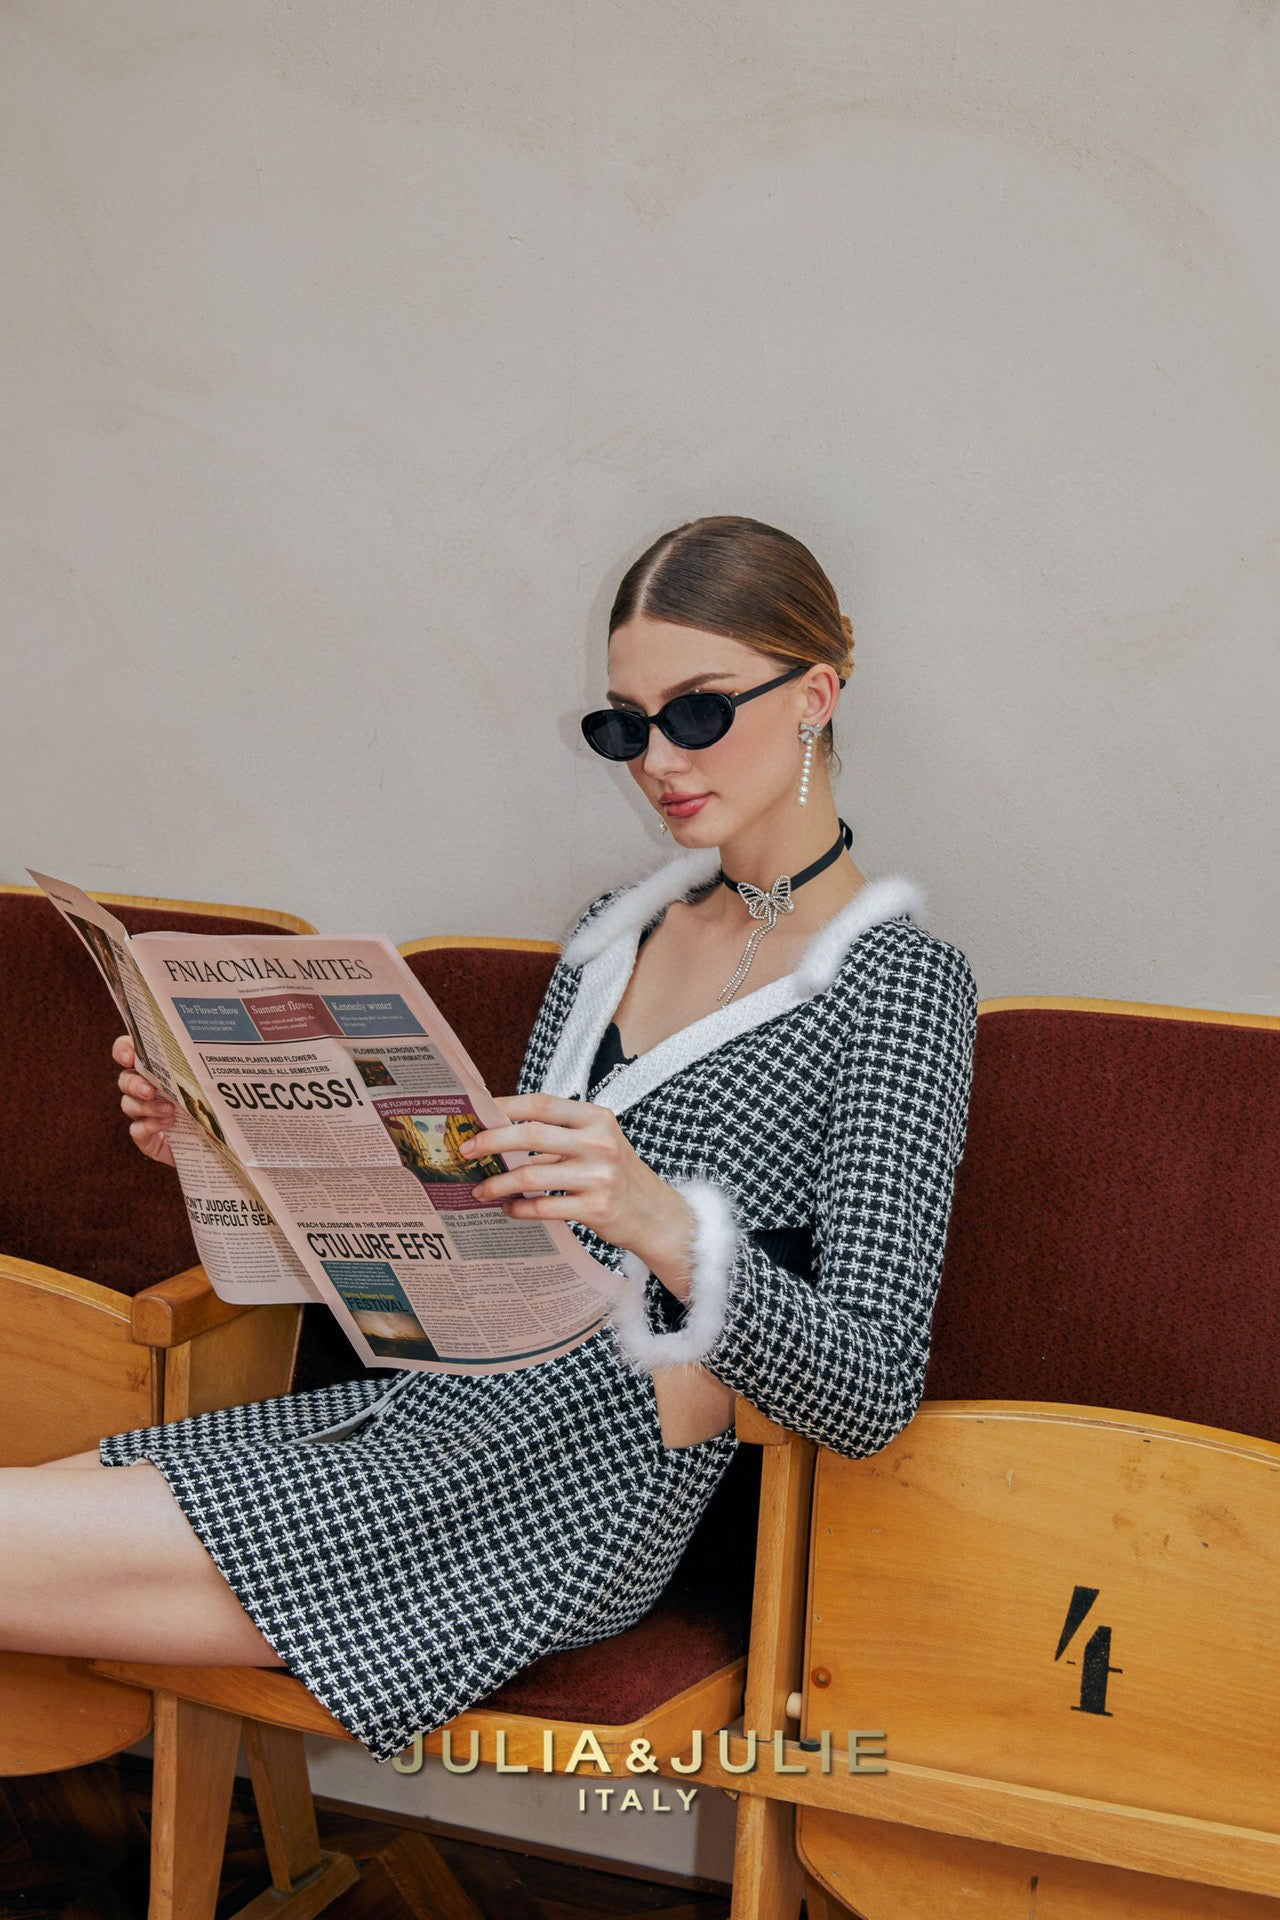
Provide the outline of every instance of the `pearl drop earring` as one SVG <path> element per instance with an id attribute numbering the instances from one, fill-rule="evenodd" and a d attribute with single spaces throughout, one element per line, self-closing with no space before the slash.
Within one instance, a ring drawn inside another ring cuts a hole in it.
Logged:
<path id="1" fill-rule="evenodd" d="M 803 806 L 807 805 L 814 745 L 820 731 L 818 726 L 808 723 L 802 723 L 800 727 L 800 736 L 805 744 L 804 756 L 798 798 L 798 805 Z"/>

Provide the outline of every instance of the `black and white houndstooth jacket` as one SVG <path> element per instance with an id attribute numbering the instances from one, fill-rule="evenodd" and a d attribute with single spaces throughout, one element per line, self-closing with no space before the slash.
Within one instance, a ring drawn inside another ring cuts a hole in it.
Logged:
<path id="1" fill-rule="evenodd" d="M 962 952 L 911 921 L 924 902 L 920 887 L 896 875 L 872 880 L 810 943 L 793 973 L 728 1003 L 636 1058 L 598 1091 L 639 1155 L 686 1196 L 696 1218 L 690 1299 L 680 1303 L 639 1261 L 575 1222 L 574 1230 L 590 1251 L 631 1279 L 631 1296 L 611 1317 L 619 1346 L 635 1369 L 695 1360 L 787 1428 L 851 1458 L 879 1451 L 902 1429 L 920 1402 L 955 1175 L 966 1141 L 977 1011 L 976 981 Z M 631 973 L 641 935 L 676 898 L 692 898 L 717 882 L 719 853 L 709 848 L 679 856 L 643 882 L 601 894 L 579 919 L 562 951 L 533 1030 L 518 1089 L 584 1098 L 589 1065 Z"/>

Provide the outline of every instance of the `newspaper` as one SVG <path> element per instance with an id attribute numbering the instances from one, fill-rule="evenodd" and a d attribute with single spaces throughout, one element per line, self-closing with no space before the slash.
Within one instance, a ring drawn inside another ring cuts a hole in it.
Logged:
<path id="1" fill-rule="evenodd" d="M 457 1152 L 464 1139 L 507 1120 L 457 1036 L 392 945 L 380 937 L 343 939 L 268 933 L 228 936 L 128 932 L 102 905 L 66 882 L 31 873 L 88 948 L 133 1038 L 139 1070 L 175 1105 L 178 1116 L 169 1138 L 198 1254 L 216 1293 L 234 1303 L 319 1301 L 328 1305 L 367 1366 L 482 1374 L 520 1369 L 571 1350 L 599 1328 L 623 1289 L 620 1276 L 587 1253 L 566 1221 L 517 1219 L 474 1195 L 476 1182 L 537 1157 L 527 1152 L 465 1160 Z"/>

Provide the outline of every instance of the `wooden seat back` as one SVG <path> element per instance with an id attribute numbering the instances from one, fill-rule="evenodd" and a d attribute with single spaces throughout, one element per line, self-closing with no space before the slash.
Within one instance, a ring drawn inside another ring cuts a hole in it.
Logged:
<path id="1" fill-rule="evenodd" d="M 797 1840 L 807 1868 L 868 1920 L 918 1920 L 964 1910 L 957 1889 L 983 1887 L 983 1920 L 1086 1912 L 1105 1916 L 1184 1911 L 1163 1880 L 1196 1883 L 1202 1905 L 1211 1887 L 1280 1899 L 1280 1648 L 1275 1609 L 1280 1587 L 1280 1445 L 1123 1412 L 1000 1402 L 929 1403 L 894 1445 L 866 1461 L 820 1453 L 816 1471 L 803 1737 L 882 1732 L 889 1772 L 858 1780 L 856 1835 L 844 1810 L 802 1806 Z M 1152 1907 L 1133 1904 L 1148 1877 Z M 1082 1862 L 1125 1871 L 1082 1873 Z"/>
<path id="2" fill-rule="evenodd" d="M 870 1920 L 937 1920 L 981 1910 L 985 1920 L 1237 1920 L 1280 1913 L 1280 1667 L 1273 1639 L 1280 1554 L 1280 1019 L 1181 1008 L 1057 999 L 984 1002 L 980 1010 L 969 1137 L 956 1188 L 923 1408 L 893 1447 L 863 1463 L 819 1455 L 812 1530 L 803 1727 L 885 1731 L 889 1774 L 859 1779 L 799 1806 L 797 1844 L 813 1881 Z"/>

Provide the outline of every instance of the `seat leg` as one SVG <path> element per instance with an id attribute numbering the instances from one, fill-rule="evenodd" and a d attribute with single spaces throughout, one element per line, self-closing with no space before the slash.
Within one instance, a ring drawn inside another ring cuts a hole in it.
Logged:
<path id="1" fill-rule="evenodd" d="M 744 1793 L 739 1797 L 735 1847 L 731 1912 L 730 1920 L 799 1920 L 804 1876 L 795 1845 L 795 1809 L 792 1803 Z"/>
<path id="2" fill-rule="evenodd" d="M 243 1910 L 236 1920 L 251 1920 L 260 1906 L 264 1913 L 298 1916 L 317 1914 L 360 1876 L 358 1868 L 347 1855 L 323 1851 L 320 1845 L 302 1733 L 253 1721 L 244 1721 L 243 1734 L 259 1819 L 277 1898 L 266 1894 Z M 293 1895 L 294 1899 L 280 1899 L 278 1895 Z"/>
<path id="3" fill-rule="evenodd" d="M 159 1691 L 154 1696 L 154 1759 L 149 1920 L 214 1920 L 226 1840 L 241 1726 L 239 1717 Z"/>
<path id="4" fill-rule="evenodd" d="M 260 1824 L 275 1888 L 289 1892 L 299 1880 L 321 1863 L 322 1857 L 302 1735 L 295 1731 L 255 1722 L 244 1723 L 243 1734 Z"/>

